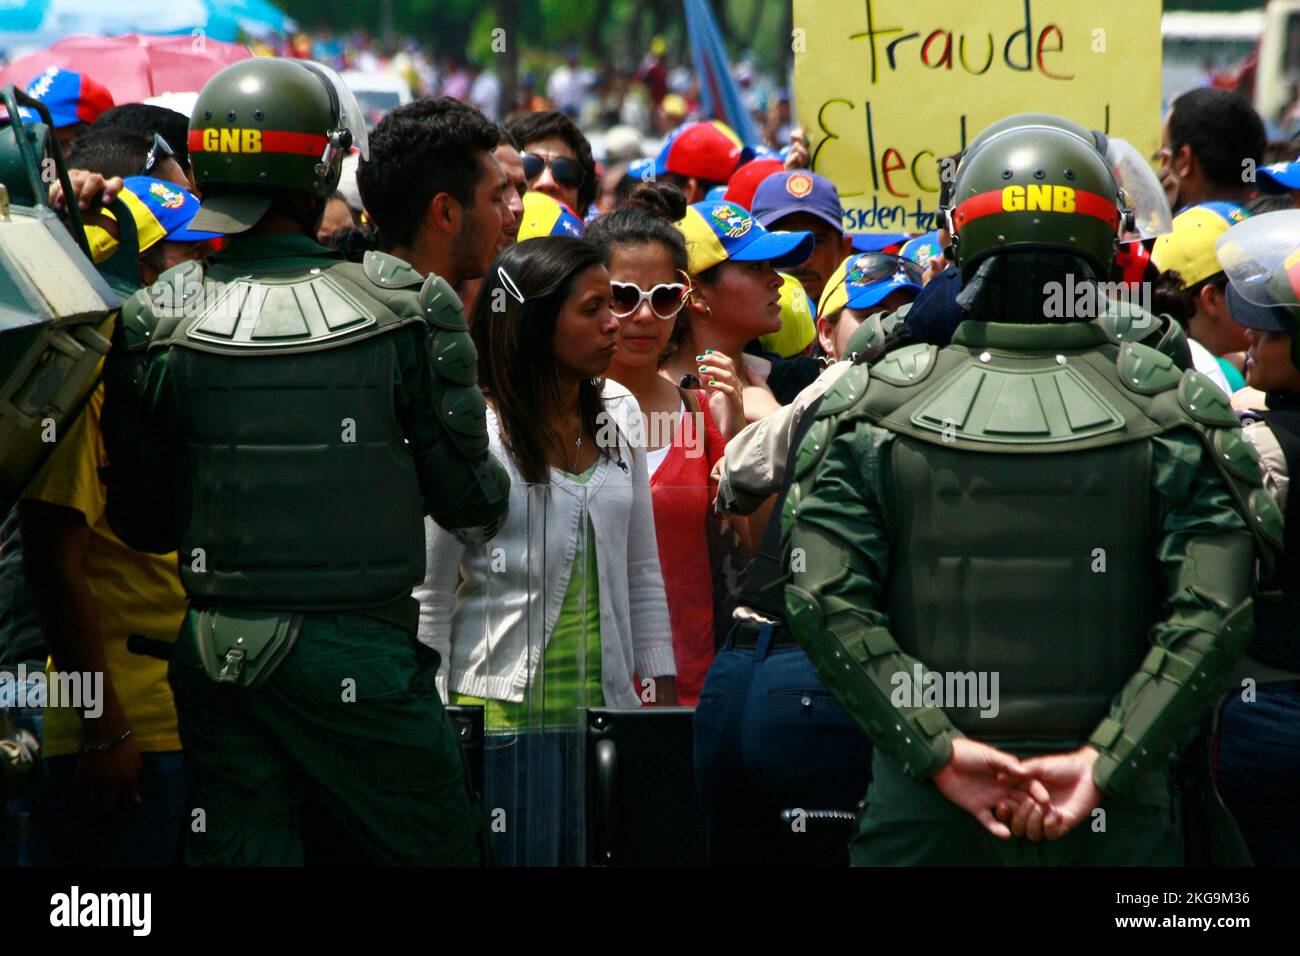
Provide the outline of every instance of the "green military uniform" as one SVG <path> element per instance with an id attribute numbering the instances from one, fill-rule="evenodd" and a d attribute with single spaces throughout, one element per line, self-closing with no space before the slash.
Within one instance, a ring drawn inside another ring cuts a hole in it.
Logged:
<path id="1" fill-rule="evenodd" d="M 423 514 L 470 539 L 491 535 L 505 510 L 508 479 L 488 453 L 483 397 L 476 386 L 476 357 L 459 300 L 441 278 L 420 276 L 403 261 L 375 252 L 352 264 L 299 232 L 235 234 L 208 265 L 179 265 L 126 304 L 108 368 L 104 430 L 110 456 L 108 518 L 125 542 L 149 550 L 177 550 L 191 608 L 172 656 L 171 673 L 194 815 L 185 850 L 188 862 L 204 864 L 295 864 L 307 861 L 449 864 L 482 863 L 482 820 L 469 795 L 456 739 L 433 685 L 439 656 L 415 639 L 417 608 L 410 589 L 425 576 Z M 307 190 L 321 197 L 333 191 L 341 149 L 355 103 L 330 74 L 287 61 L 248 61 L 226 69 L 206 85 L 195 108 L 191 140 L 200 187 L 277 168 L 290 184 L 297 175 L 285 155 L 242 157 L 221 150 L 249 145 L 243 132 L 224 140 L 203 131 L 257 111 L 267 127 L 317 137 L 326 159 L 307 158 Z M 218 190 L 213 215 L 254 219 L 265 209 L 262 193 Z M 298 144 L 262 133 L 263 146 Z"/>
<path id="2" fill-rule="evenodd" d="M 876 743 L 872 783 L 861 810 L 852 856 L 858 864 L 1172 864 L 1179 860 L 1170 800 L 1168 754 L 1215 694 L 1252 634 L 1252 589 L 1257 540 L 1266 564 L 1280 541 L 1280 514 L 1261 486 L 1256 454 L 1241 436 L 1226 397 L 1208 380 L 1142 343 L 1115 345 L 1098 322 L 1036 323 L 1014 294 L 1037 268 L 1083 269 L 1104 277 L 1119 222 L 1118 190 L 1089 145 L 1067 130 L 1011 125 L 965 155 L 955 186 L 954 230 L 972 311 L 945 350 L 919 344 L 890 353 L 869 369 L 859 364 L 829 391 L 801 451 L 783 514 L 793 561 L 785 595 L 791 626 L 826 684 Z M 1088 742 L 1099 751 L 1093 781 L 1106 796 L 1104 825 L 1087 819 L 1059 841 L 998 840 L 929 782 L 948 762 L 959 734 L 1020 756 L 1069 751 Z M 1071 189 L 1054 200 L 1059 211 L 1024 209 L 1010 186 L 1044 183 Z M 992 706 L 969 699 L 980 676 L 1000 679 Z M 901 696 L 899 674 L 916 675 L 927 677 Z M 924 693 L 930 674 L 942 679 L 948 695 Z"/>

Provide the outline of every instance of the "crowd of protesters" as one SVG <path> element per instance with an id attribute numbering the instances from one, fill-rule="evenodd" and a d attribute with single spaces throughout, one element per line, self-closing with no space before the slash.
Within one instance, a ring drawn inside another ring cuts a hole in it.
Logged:
<path id="1" fill-rule="evenodd" d="M 844 846 L 810 839 L 795 846 L 771 821 L 783 806 L 852 807 L 868 785 L 870 743 L 821 686 L 795 642 L 771 637 L 784 612 L 744 585 L 774 554 L 788 456 L 803 413 L 867 348 L 913 340 L 946 346 L 962 316 L 948 234 L 848 236 L 835 183 L 811 171 L 781 90 L 764 92 L 768 143 L 744 144 L 718 121 L 685 121 L 698 106 L 689 71 L 667 68 L 658 42 L 628 88 L 568 61 L 543 84 L 524 80 L 518 111 L 499 116 L 491 75 L 458 60 L 410 56 L 396 64 L 425 95 L 384 115 L 369 135 L 369 159 L 350 157 L 338 193 L 312 215 L 311 231 L 331 255 L 358 259 L 376 249 L 445 279 L 460 295 L 476 349 L 492 454 L 512 478 L 508 515 L 488 547 L 468 544 L 426 518 L 427 577 L 419 589 L 419 640 L 441 656 L 436 685 L 444 703 L 485 707 L 484 803 L 522 825 L 493 838 L 497 862 L 581 862 L 576 821 L 555 818 L 555 807 L 576 806 L 573 732 L 583 707 L 696 706 L 696 771 L 715 862 L 843 862 Z M 149 555 L 126 546 L 106 523 L 99 392 L 6 521 L 0 548 L 0 663 L 104 673 L 104 708 L 93 720 L 54 709 L 44 715 L 45 776 L 10 809 L 31 815 L 21 857 L 29 862 L 167 864 L 176 860 L 188 817 L 182 751 L 164 663 L 126 651 L 129 634 L 174 639 L 186 606 L 174 555 Z M 1300 390 L 1300 372 L 1277 357 L 1274 334 L 1238 324 L 1214 243 L 1236 221 L 1300 203 L 1300 146 L 1265 143 L 1264 126 L 1244 98 L 1221 90 L 1197 90 L 1176 100 L 1165 120 L 1160 165 L 1173 230 L 1130 251 L 1125 281 L 1154 284 L 1154 312 L 1172 315 L 1188 338 L 1195 367 L 1215 379 L 1242 412 L 1263 407 L 1265 393 Z M 189 228 L 201 202 L 186 151 L 188 117 L 162 107 L 104 102 L 92 77 L 79 77 L 73 102 L 48 102 L 72 167 L 79 201 L 97 262 L 115 254 L 120 231 L 103 205 L 120 196 L 136 222 L 141 287 L 179 263 L 220 255 L 220 236 Z M 1228 731 L 1254 716 L 1229 707 L 1222 717 L 1221 784 L 1257 861 L 1300 863 L 1300 702 L 1293 688 L 1272 702 L 1272 749 L 1244 753 Z M 585 129 L 614 119 L 644 135 L 669 134 L 658 155 L 595 156 Z M 1285 502 L 1285 457 L 1256 424 L 1271 489 Z M 266 52 L 331 59 L 331 40 L 300 41 Z M 336 62 L 375 56 L 355 43 L 334 50 Z M 1248 160 L 1260 175 L 1242 181 Z"/>

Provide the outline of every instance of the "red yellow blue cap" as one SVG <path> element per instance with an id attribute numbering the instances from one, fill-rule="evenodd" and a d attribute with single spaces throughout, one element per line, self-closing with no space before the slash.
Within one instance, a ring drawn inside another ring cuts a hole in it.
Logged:
<path id="1" fill-rule="evenodd" d="M 675 224 L 686 240 L 690 274 L 697 275 L 718 264 L 730 260 L 746 262 L 768 261 L 776 268 L 792 267 L 804 262 L 812 253 L 815 241 L 812 233 L 806 231 L 770 232 L 757 222 L 749 212 L 734 203 L 724 202 L 702 202 L 689 206 L 685 217 Z"/>
<path id="2" fill-rule="evenodd" d="M 527 239 L 545 236 L 571 236 L 581 238 L 584 234 L 583 222 L 565 205 L 546 194 L 530 190 L 523 197 L 523 211 L 518 231 L 517 241 L 521 242 Z"/>

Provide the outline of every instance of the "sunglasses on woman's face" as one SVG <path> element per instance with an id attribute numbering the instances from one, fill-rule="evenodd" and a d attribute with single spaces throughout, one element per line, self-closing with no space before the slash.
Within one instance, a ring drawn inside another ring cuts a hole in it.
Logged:
<path id="1" fill-rule="evenodd" d="M 671 320 L 677 315 L 686 303 L 690 289 L 689 284 L 681 282 L 659 284 L 648 290 L 642 290 L 637 284 L 615 281 L 611 281 L 610 311 L 616 317 L 623 318 L 633 315 L 639 308 L 642 302 L 648 301 L 652 311 L 658 319 Z"/>
<path id="2" fill-rule="evenodd" d="M 139 175 L 144 176 L 150 175 L 156 166 L 165 159 L 170 158 L 174 155 L 174 151 L 163 137 L 159 133 L 154 133 L 153 142 Z"/>
<path id="3" fill-rule="evenodd" d="M 584 180 L 583 169 L 576 161 L 562 156 L 548 158 L 526 152 L 522 156 L 525 177 L 530 185 L 540 176 L 545 168 L 550 167 L 555 182 L 562 187 L 577 189 Z"/>

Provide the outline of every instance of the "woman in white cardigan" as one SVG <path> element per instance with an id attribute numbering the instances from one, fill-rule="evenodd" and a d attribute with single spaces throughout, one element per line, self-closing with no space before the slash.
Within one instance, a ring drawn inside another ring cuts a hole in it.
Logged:
<path id="1" fill-rule="evenodd" d="M 656 542 L 645 452 L 639 441 L 640 410 L 630 392 L 613 382 L 599 382 L 614 353 L 618 324 L 608 309 L 609 281 L 600 253 L 582 240 L 550 237 L 525 241 L 503 253 L 490 269 L 470 323 L 479 358 L 479 381 L 488 399 L 489 446 L 511 477 L 509 512 L 498 533 L 484 544 L 463 545 L 435 524 L 427 522 L 428 568 L 425 584 L 415 592 L 421 604 L 420 638 L 441 654 L 437 685 L 447 702 L 482 704 L 488 733 L 484 797 L 498 863 L 582 863 L 581 714 L 588 707 L 676 703 L 672 638 Z"/>

